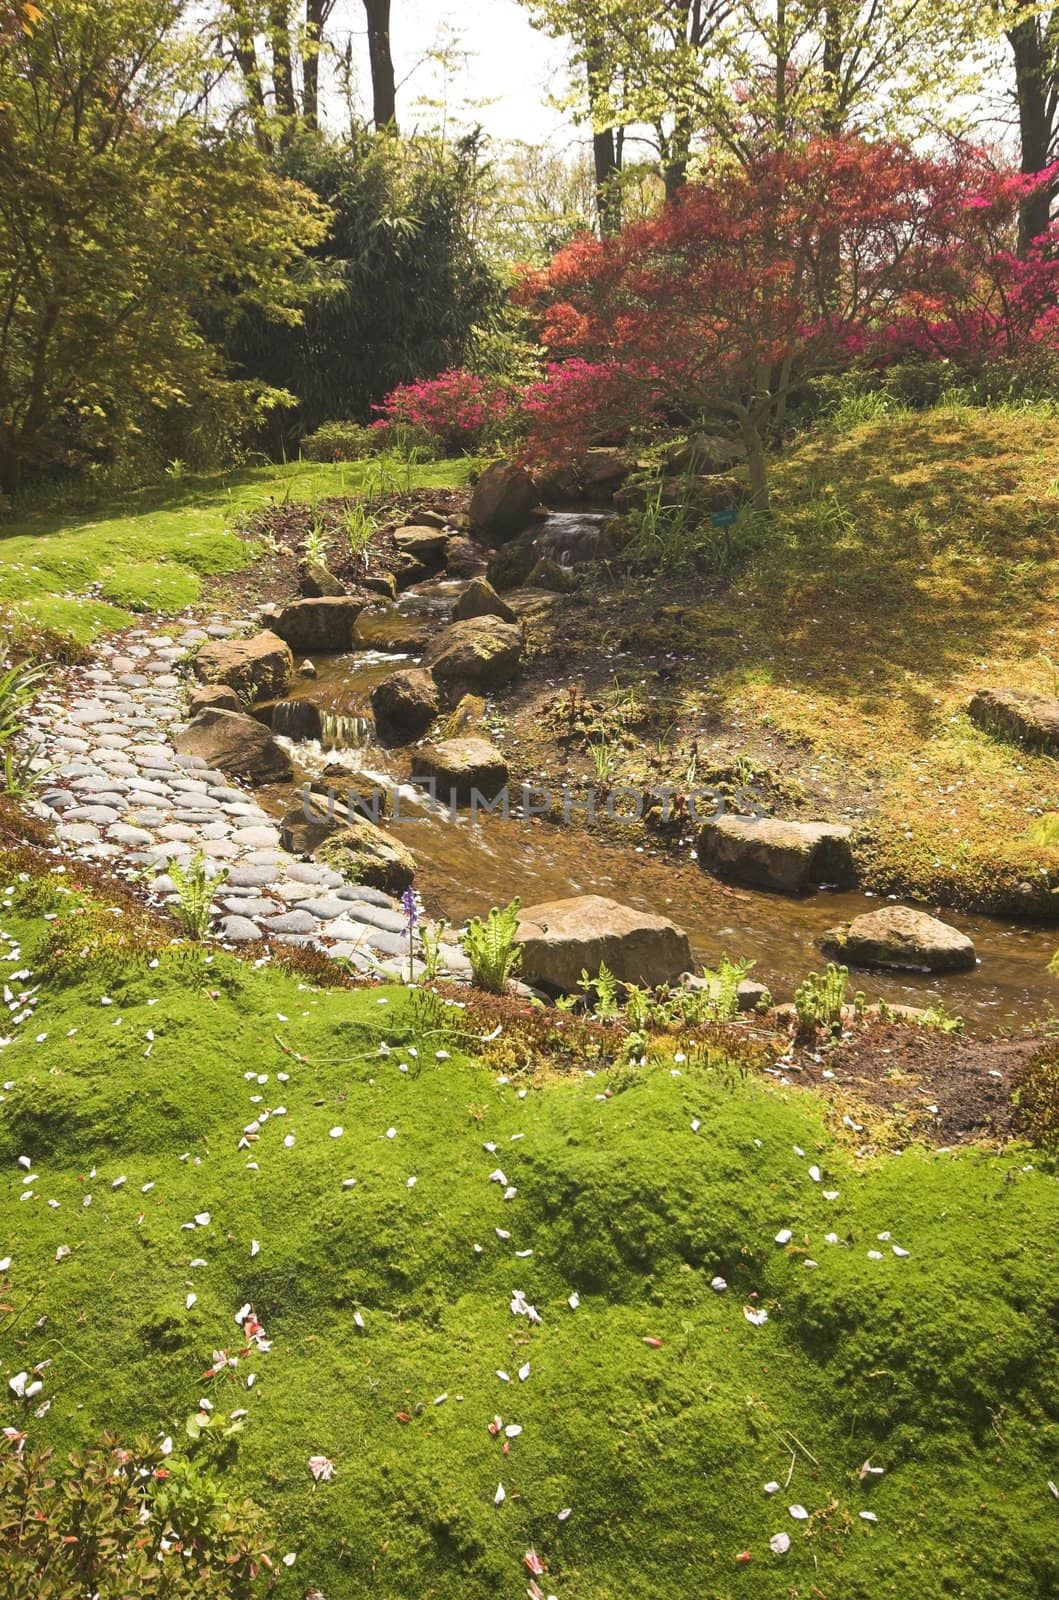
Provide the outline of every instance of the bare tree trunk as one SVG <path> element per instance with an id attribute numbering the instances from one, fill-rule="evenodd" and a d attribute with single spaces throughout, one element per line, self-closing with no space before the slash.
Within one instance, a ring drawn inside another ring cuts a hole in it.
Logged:
<path id="1" fill-rule="evenodd" d="M 327 0 L 305 0 L 305 26 L 302 56 L 303 102 L 303 118 L 306 126 L 315 130 L 319 125 L 319 57 L 325 21 L 330 8 Z"/>
<path id="2" fill-rule="evenodd" d="M 391 0 L 363 0 L 367 19 L 369 55 L 373 95 L 373 120 L 375 128 L 380 131 L 389 127 L 396 132 L 396 89 L 390 39 L 390 18 Z"/>
<path id="3" fill-rule="evenodd" d="M 295 97 L 289 18 L 288 0 L 273 0 L 269 13 L 269 32 L 272 55 L 272 72 L 275 109 L 278 116 L 284 120 L 286 126 L 281 133 L 281 141 L 286 142 L 292 132 L 297 113 Z"/>
<path id="4" fill-rule="evenodd" d="M 593 138 L 596 208 L 601 235 L 605 236 L 619 232 L 621 228 L 621 209 L 620 175 L 622 163 L 622 130 L 611 127 L 597 128 L 594 123 Z M 588 54 L 587 63 L 589 105 L 593 113 L 602 96 L 604 88 L 609 86 L 602 49 L 597 47 Z"/>
<path id="5" fill-rule="evenodd" d="M 1019 118 L 1022 173 L 1035 173 L 1047 166 L 1056 136 L 1059 90 L 1059 10 L 1046 20 L 1030 0 L 1016 24 L 1006 31 L 1013 52 L 1016 96 Z M 1042 188 L 1024 202 L 1020 212 L 1019 253 L 1025 255 L 1030 243 L 1048 228 L 1054 189 Z"/>
<path id="6" fill-rule="evenodd" d="M 231 10 L 235 31 L 233 45 L 254 122 L 256 143 L 263 153 L 271 154 L 271 145 L 266 126 L 265 102 L 261 74 L 261 68 L 257 55 L 252 23 L 241 5 L 233 3 Z"/>

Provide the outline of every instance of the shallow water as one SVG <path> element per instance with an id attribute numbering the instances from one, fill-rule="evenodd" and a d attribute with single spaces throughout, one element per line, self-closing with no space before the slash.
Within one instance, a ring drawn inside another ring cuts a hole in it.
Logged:
<path id="1" fill-rule="evenodd" d="M 768 984 L 777 999 L 789 999 L 806 972 L 826 963 L 814 942 L 827 927 L 880 906 L 880 900 L 862 894 L 821 892 L 800 900 L 722 885 L 692 862 L 633 846 L 621 823 L 608 824 L 605 837 L 576 825 L 484 815 L 473 824 L 465 812 L 452 821 L 444 810 L 430 814 L 405 790 L 400 820 L 390 825 L 418 858 L 417 885 L 429 910 L 455 925 L 519 894 L 524 905 L 581 894 L 599 894 L 672 919 L 688 932 L 696 961 L 713 967 L 723 953 L 755 960 L 754 976 Z M 972 972 L 945 975 L 864 972 L 852 976 L 869 998 L 920 1006 L 942 1003 L 977 1033 L 1013 1028 L 1042 1019 L 1059 998 L 1059 982 L 1046 969 L 1059 943 L 1059 929 L 944 911 L 944 919 L 968 933 L 976 944 L 980 965 Z M 393 651 L 406 629 L 421 631 L 425 620 L 444 619 L 462 582 L 430 582 L 373 611 L 365 636 L 385 639 L 385 646 L 319 661 L 317 680 L 296 680 L 289 697 L 310 699 L 336 717 L 365 716 L 374 684 L 415 657 Z M 337 752 L 312 743 L 291 747 L 300 776 L 318 778 L 326 765 L 367 772 L 388 783 L 402 769 L 402 755 L 370 747 Z M 280 811 L 297 801 L 293 786 L 281 786 L 261 796 L 271 810 Z M 341 796 L 341 778 L 331 779 Z"/>

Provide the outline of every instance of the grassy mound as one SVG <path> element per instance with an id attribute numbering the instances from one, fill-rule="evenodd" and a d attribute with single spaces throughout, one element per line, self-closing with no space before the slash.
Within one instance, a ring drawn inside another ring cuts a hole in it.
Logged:
<path id="1" fill-rule="evenodd" d="M 171 1431 L 184 1450 L 183 1425 L 205 1397 L 220 1413 L 249 1412 L 229 1481 L 269 1509 L 280 1552 L 297 1553 L 278 1592 L 490 1599 L 524 1592 L 529 1547 L 545 1561 L 544 1592 L 586 1600 L 663 1596 L 1040 1596 L 1059 1585 L 1051 1493 L 1059 1455 L 1057 1182 L 1020 1153 L 919 1151 L 864 1167 L 827 1127 L 821 1102 L 701 1057 L 565 1074 L 497 1070 L 521 1055 L 509 1027 L 488 1042 L 460 1009 L 394 989 L 316 991 L 296 976 L 223 957 L 102 943 L 94 960 L 69 909 L 49 924 L 30 916 L 13 884 L 0 907 L 12 1017 L 1 1059 L 0 1162 L 7 1176 L 0 1256 L 12 1256 L 2 1294 L 3 1422 L 63 1447 L 114 1431 Z M 235 1314 L 250 1301 L 272 1348 L 246 1353 Z M 6 1379 L 44 1361 L 43 1395 L 15 1402 Z M 307 1461 L 319 1453 L 335 1462 L 334 1479 L 314 1486 Z M 515 1290 L 539 1312 L 539 1325 L 511 1309 Z M 768 1540 L 788 1532 L 790 1552 L 774 1556 Z M 38 1002 L 26 1008 L 18 992 L 40 981 Z M 522 1432 L 490 1434 L 494 1416 Z"/>
<path id="2" fill-rule="evenodd" d="M 262 554 L 232 530 L 232 525 L 268 504 L 295 498 L 312 502 L 324 495 L 355 495 L 370 489 L 382 470 L 375 462 L 330 465 L 298 462 L 282 467 L 245 468 L 211 478 L 180 480 L 171 485 L 140 490 L 102 509 L 16 514 L 0 533 L 0 607 L 18 618 L 85 643 L 103 632 L 131 624 L 135 612 L 177 612 L 197 602 L 204 579 L 240 572 Z M 402 487 L 433 487 L 463 481 L 471 463 L 448 461 L 400 470 Z"/>

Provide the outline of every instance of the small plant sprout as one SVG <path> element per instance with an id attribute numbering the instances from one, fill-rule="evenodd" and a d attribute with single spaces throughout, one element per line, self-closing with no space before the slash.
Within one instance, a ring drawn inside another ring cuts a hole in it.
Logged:
<path id="1" fill-rule="evenodd" d="M 505 908 L 491 908 L 486 920 L 479 917 L 472 919 L 461 938 L 461 945 L 471 964 L 473 981 L 479 987 L 495 994 L 504 993 L 509 979 L 521 968 L 522 952 L 516 941 L 521 900 L 516 896 Z"/>
<path id="2" fill-rule="evenodd" d="M 214 895 L 228 878 L 228 868 L 220 867 L 212 879 L 207 874 L 208 861 L 203 851 L 198 850 L 191 857 L 185 867 L 173 858 L 168 862 L 166 871 L 176 887 L 176 904 L 172 907 L 173 913 L 187 937 L 196 942 L 202 941 L 208 932 Z"/>

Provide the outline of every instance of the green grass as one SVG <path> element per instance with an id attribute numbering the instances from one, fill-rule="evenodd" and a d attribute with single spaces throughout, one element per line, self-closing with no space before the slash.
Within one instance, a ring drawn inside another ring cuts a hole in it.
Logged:
<path id="1" fill-rule="evenodd" d="M 6 1173 L 0 1253 L 14 1258 L 2 1294 L 3 1425 L 28 1426 L 33 1442 L 70 1446 L 101 1432 L 171 1431 L 178 1441 L 201 1396 L 250 1414 L 229 1483 L 269 1508 L 278 1552 L 298 1551 L 278 1593 L 482 1600 L 525 1592 L 524 1553 L 532 1544 L 549 1566 L 542 1587 L 569 1600 L 755 1597 L 1038 1597 L 1059 1585 L 1054 1504 L 1046 1484 L 1059 1464 L 1059 1186 L 1026 1152 L 907 1150 L 902 1156 L 860 1163 L 828 1128 L 820 1100 L 699 1062 L 501 1079 L 481 1043 L 426 1033 L 403 989 L 318 992 L 281 971 L 169 952 L 153 970 L 130 953 L 119 968 L 73 963 L 1 1053 L 0 1169 Z M 250 1300 L 273 1346 L 206 1380 L 215 1349 L 238 1350 L 235 1310 Z M 0 928 L 19 943 L 0 973 L 37 964 L 43 931 L 7 892 Z M 6 1377 L 44 1360 L 48 1412 L 38 1421 L 8 1398 Z M 523 1428 L 505 1458 L 487 1426 L 495 1414 Z M 336 1478 L 313 1489 L 306 1463 L 317 1452 L 336 1462 Z M 541 1311 L 537 1329 L 508 1308 L 516 1287 Z M 249 1150 L 237 1148 L 244 1126 L 279 1105 Z M 508 1204 L 489 1175 L 498 1166 L 519 1192 Z M 771 1556 L 767 1539 L 784 1530 L 793 1540 L 787 1557 Z M 857 1471 L 868 1457 L 886 1473 L 862 1484 Z M 768 1323 L 752 1327 L 741 1307 L 766 1307 Z"/>
<path id="2" fill-rule="evenodd" d="M 299 462 L 287 465 L 246 468 L 209 478 L 194 478 L 129 493 L 108 506 L 87 511 L 72 509 L 15 514 L 0 530 L 0 609 L 87 642 L 103 631 L 129 625 L 135 613 L 146 611 L 179 612 L 200 598 L 202 580 L 241 570 L 255 559 L 254 547 L 238 536 L 233 527 L 263 505 L 288 499 L 312 502 L 325 496 L 361 493 L 376 463 L 326 464 Z M 471 463 L 441 462 L 398 471 L 403 486 L 441 487 L 464 479 Z"/>

